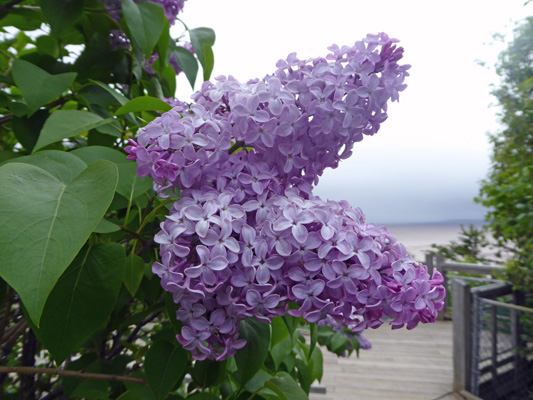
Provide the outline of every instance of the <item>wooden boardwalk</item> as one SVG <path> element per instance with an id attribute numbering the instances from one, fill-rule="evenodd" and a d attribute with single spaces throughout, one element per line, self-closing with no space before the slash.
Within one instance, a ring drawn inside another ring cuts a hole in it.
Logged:
<path id="1" fill-rule="evenodd" d="M 324 349 L 324 374 L 321 385 L 326 387 L 326 394 L 311 393 L 310 400 L 443 400 L 462 399 L 452 393 L 453 378 L 452 357 L 452 321 L 439 321 L 434 324 L 422 324 L 410 331 L 403 329 L 393 331 L 385 325 L 376 330 L 367 330 L 364 335 L 372 342 L 373 348 L 369 350 L 362 350 L 358 359 L 355 354 L 348 358 L 340 358 Z"/>

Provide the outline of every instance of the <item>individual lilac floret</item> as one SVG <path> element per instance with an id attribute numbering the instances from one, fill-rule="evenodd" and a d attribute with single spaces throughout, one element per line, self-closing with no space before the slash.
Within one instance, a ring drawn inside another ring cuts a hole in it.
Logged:
<path id="1" fill-rule="evenodd" d="M 223 359 L 233 356 L 245 343 L 239 336 L 240 321 L 247 318 L 266 320 L 288 313 L 319 325 L 334 325 L 358 335 L 363 329 L 380 327 L 386 320 L 395 328 L 413 328 L 421 322 L 432 322 L 443 307 L 445 294 L 442 275 L 416 262 L 386 229 L 366 222 L 362 211 L 345 202 L 325 201 L 312 195 L 312 188 L 326 167 L 336 167 L 340 160 L 349 156 L 354 143 L 377 132 L 386 115 L 388 100 L 397 100 L 409 67 L 398 65 L 404 50 L 385 34 L 368 36 L 351 47 L 332 46 L 328 57 L 301 61 L 293 54 L 279 62 L 273 75 L 243 84 L 230 77 L 221 77 L 214 83 L 205 82 L 201 90 L 193 95 L 194 104 L 174 103 L 172 109 L 140 130 L 136 141 L 131 140 L 126 150 L 138 164 L 137 175 L 153 177 L 155 190 L 164 198 L 179 190 L 181 198 L 175 202 L 155 239 L 160 245 L 161 262 L 154 263 L 153 271 L 180 306 L 177 317 L 184 325 L 177 339 L 197 359 Z"/>

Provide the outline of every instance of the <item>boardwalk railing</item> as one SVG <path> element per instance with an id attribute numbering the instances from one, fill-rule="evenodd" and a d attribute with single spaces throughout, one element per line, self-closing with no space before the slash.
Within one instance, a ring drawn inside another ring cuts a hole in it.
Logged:
<path id="1" fill-rule="evenodd" d="M 451 272 L 463 273 L 480 275 L 484 275 L 486 277 L 477 279 L 471 277 L 467 278 L 472 281 L 479 280 L 485 283 L 490 281 L 497 282 L 495 279 L 490 279 L 494 274 L 503 270 L 506 267 L 495 265 L 487 265 L 463 263 L 447 262 L 442 255 L 438 255 L 426 254 L 425 262 L 431 272 L 434 267 L 443 275 L 444 279 L 443 285 L 447 294 L 450 294 L 449 277 L 448 273 Z M 449 316 L 450 303 L 451 301 L 453 305 L 452 296 L 447 295 L 443 310 L 439 314 L 438 319 L 443 320 Z"/>
<path id="2" fill-rule="evenodd" d="M 533 309 L 514 304 L 489 299 L 474 295 L 473 308 L 473 367 L 471 385 L 472 393 L 486 400 L 497 400 L 501 399 L 510 400 L 531 399 L 533 392 L 533 356 L 531 324 L 533 323 Z M 514 303 L 521 303 L 523 299 L 515 293 L 514 298 Z"/>
<path id="3" fill-rule="evenodd" d="M 513 399 L 521 399 L 533 392 L 533 341 L 531 335 L 524 335 L 524 324 L 533 324 L 533 309 L 524 307 L 524 297 L 519 293 L 513 292 L 511 283 L 493 279 L 493 272 L 503 270 L 503 266 L 468 264 L 445 262 L 443 258 L 427 255 L 426 263 L 430 269 L 436 267 L 444 275 L 444 285 L 448 293 L 446 308 L 438 316 L 443 319 L 446 311 L 450 312 L 450 304 L 453 309 L 453 353 L 454 391 L 473 394 L 472 398 L 480 397 L 486 400 Z M 478 277 L 448 275 L 450 271 L 478 275 Z"/>

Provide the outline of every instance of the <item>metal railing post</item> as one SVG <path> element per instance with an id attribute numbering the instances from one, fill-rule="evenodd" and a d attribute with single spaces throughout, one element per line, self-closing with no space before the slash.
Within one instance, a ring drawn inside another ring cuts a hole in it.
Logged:
<path id="1" fill-rule="evenodd" d="M 464 280 L 456 277 L 453 281 L 453 355 L 454 377 L 454 391 L 458 392 L 462 390 L 470 390 L 470 381 L 472 362 L 472 310 L 470 284 Z"/>

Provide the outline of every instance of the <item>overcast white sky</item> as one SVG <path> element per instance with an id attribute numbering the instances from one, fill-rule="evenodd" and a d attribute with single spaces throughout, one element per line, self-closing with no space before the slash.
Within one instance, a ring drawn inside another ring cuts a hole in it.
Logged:
<path id="1" fill-rule="evenodd" d="M 203 26 L 212 27 L 216 33 L 214 76 L 231 74 L 242 81 L 272 73 L 277 60 L 296 50 L 300 58 L 327 55 L 327 47 L 333 43 L 350 45 L 370 33 L 384 32 L 398 39 L 405 50 L 404 62 L 412 65 L 407 89 L 400 94 L 400 102 L 391 105 L 388 118 L 377 135 L 366 138 L 355 146 L 353 156 L 334 170 L 327 170 L 314 192 L 323 198 L 344 199 L 362 208 L 370 222 L 385 223 L 430 222 L 451 220 L 482 219 L 485 210 L 471 200 L 478 192 L 478 183 L 488 173 L 490 149 L 487 133 L 497 131 L 497 108 L 489 106 L 495 102 L 490 95 L 490 84 L 498 82 L 493 67 L 498 53 L 505 46 L 492 40 L 492 33 L 511 33 L 515 23 L 531 14 L 532 5 L 524 6 L 524 0 L 457 0 L 437 1 L 429 0 L 409 1 L 387 0 L 376 1 L 342 0 L 273 0 L 267 1 L 245 0 L 188 0 L 181 18 L 192 28 Z M 178 80 L 178 97 L 187 100 L 192 92 L 186 81 L 181 76 Z M 476 60 L 486 61 L 486 68 L 479 66 Z"/>

